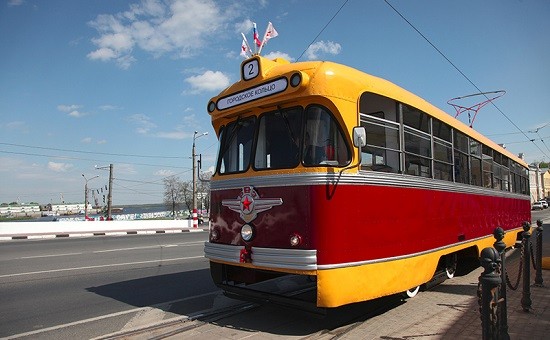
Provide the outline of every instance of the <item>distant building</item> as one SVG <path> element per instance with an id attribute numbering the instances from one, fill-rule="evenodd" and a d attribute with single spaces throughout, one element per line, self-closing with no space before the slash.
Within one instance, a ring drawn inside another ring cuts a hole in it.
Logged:
<path id="1" fill-rule="evenodd" d="M 550 169 L 546 168 L 547 169 L 540 169 L 542 173 L 541 176 L 542 182 L 543 198 L 545 198 L 550 199 Z"/>
<path id="2" fill-rule="evenodd" d="M 529 172 L 530 190 L 531 202 L 535 202 L 547 197 L 550 197 L 550 172 L 548 168 L 539 168 L 537 163 L 537 165 L 529 165 Z"/>
<path id="3" fill-rule="evenodd" d="M 24 205 L 13 205 L 1 206 L 0 209 L 0 216 L 26 216 L 34 214 L 40 214 L 40 207 L 38 204 L 34 205 L 28 205 L 22 204 Z"/>

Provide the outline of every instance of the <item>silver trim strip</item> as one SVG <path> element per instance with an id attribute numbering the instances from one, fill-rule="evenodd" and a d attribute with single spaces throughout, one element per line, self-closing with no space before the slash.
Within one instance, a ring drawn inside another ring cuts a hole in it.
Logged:
<path id="1" fill-rule="evenodd" d="M 283 268 L 299 270 L 317 270 L 317 263 L 316 250 L 283 249 L 271 248 L 262 248 L 252 247 L 252 263 L 255 265 L 276 268 Z"/>
<path id="2" fill-rule="evenodd" d="M 218 260 L 228 262 L 236 263 L 240 263 L 240 251 L 245 248 L 242 246 L 238 246 L 221 244 L 217 244 L 209 242 L 205 242 L 204 252 L 206 258 L 213 260 Z"/>
<path id="3" fill-rule="evenodd" d="M 317 263 L 316 250 L 285 249 L 273 248 L 264 248 L 252 247 L 251 252 L 252 265 L 274 268 L 301 270 L 317 270 Z M 217 244 L 209 242 L 205 242 L 204 253 L 205 251 L 205 257 L 211 260 L 216 260 L 233 263 L 240 263 L 240 252 L 244 247 L 240 246 L 221 244 Z"/>
<path id="4" fill-rule="evenodd" d="M 529 200 L 529 196 L 505 191 L 428 178 L 403 174 L 398 174 L 369 171 L 361 171 L 358 173 L 353 174 L 344 173 L 340 177 L 338 173 L 333 174 L 327 173 L 313 173 L 258 176 L 234 179 L 218 179 L 210 182 L 212 192 L 214 191 L 241 188 L 244 186 L 252 186 L 257 188 L 266 187 L 288 186 L 311 185 L 372 185 L 423 189 L 452 192 L 521 199 Z"/>
<path id="5" fill-rule="evenodd" d="M 428 254 L 464 244 L 475 242 L 485 238 L 492 237 L 492 235 L 487 235 L 481 237 L 415 253 L 371 260 L 323 265 L 317 265 L 317 250 L 282 249 L 278 248 L 266 248 L 252 247 L 252 264 L 258 266 L 283 269 L 304 270 L 322 270 L 343 268 L 399 260 Z M 232 245 L 218 244 L 214 244 L 209 242 L 205 242 L 205 257 L 214 260 L 236 263 L 240 263 L 240 251 L 245 247 Z M 508 230 L 505 232 L 521 231 L 522 228 Z"/>

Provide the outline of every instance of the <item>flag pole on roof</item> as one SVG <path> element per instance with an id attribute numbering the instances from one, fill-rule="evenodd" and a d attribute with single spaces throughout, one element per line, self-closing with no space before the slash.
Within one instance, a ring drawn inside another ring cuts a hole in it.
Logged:
<path id="1" fill-rule="evenodd" d="M 251 57 L 252 53 L 252 52 L 249 45 L 245 35 L 242 32 L 241 34 L 243 38 L 243 39 L 241 47 L 241 54 L 245 59 Z"/>
<path id="2" fill-rule="evenodd" d="M 271 38 L 274 38 L 278 36 L 278 33 L 271 22 L 269 22 L 262 40 L 260 41 L 258 34 L 257 29 L 256 23 L 253 22 L 253 34 L 254 44 L 255 48 L 253 52 L 247 40 L 245 34 L 241 33 L 243 40 L 241 46 L 241 54 L 244 58 L 248 58 L 254 55 L 260 55 L 263 48 Z"/>
<path id="3" fill-rule="evenodd" d="M 278 36 L 278 33 L 271 22 L 269 22 L 265 33 L 259 49 L 258 54 L 260 54 L 262 49 L 267 43 L 270 39 Z"/>

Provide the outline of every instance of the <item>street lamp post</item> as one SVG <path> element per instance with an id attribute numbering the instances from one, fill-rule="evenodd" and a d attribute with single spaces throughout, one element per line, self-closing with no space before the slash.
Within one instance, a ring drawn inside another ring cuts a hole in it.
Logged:
<path id="1" fill-rule="evenodd" d="M 196 162 L 195 141 L 196 139 L 206 135 L 209 133 L 205 132 L 197 136 L 198 132 L 196 131 L 195 131 L 193 136 L 192 155 L 192 160 L 193 164 L 192 166 L 193 174 L 192 197 L 192 208 L 193 228 L 197 228 L 198 226 L 197 204 L 196 195 L 196 181 L 197 177 L 196 166 Z"/>
<path id="2" fill-rule="evenodd" d="M 88 179 L 86 177 L 83 173 L 82 176 L 85 180 L 85 200 L 84 205 L 85 205 L 84 209 L 85 215 L 85 220 L 87 220 L 88 219 L 87 212 L 88 198 L 87 200 L 88 185 L 88 181 L 89 181 L 98 177 L 100 176 L 98 175 L 97 175 Z"/>
<path id="3" fill-rule="evenodd" d="M 95 168 L 98 169 L 104 170 L 108 168 L 109 170 L 109 180 L 108 191 L 107 212 L 107 221 L 113 220 L 112 219 L 112 194 L 113 174 L 113 164 L 111 164 L 107 167 L 108 166 L 104 166 L 98 167 L 96 164 Z"/>

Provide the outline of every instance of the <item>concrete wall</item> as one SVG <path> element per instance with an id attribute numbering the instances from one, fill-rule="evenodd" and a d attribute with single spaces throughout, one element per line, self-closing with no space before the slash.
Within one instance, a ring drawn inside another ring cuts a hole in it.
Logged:
<path id="1" fill-rule="evenodd" d="M 0 240 L 4 240 L 17 238 L 50 237 L 80 236 L 128 234 L 147 233 L 163 233 L 201 230 L 208 229 L 208 225 L 203 225 L 198 228 L 192 228 L 192 220 L 131 220 L 127 221 L 70 221 L 48 222 L 4 222 L 0 223 Z"/>

